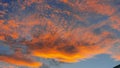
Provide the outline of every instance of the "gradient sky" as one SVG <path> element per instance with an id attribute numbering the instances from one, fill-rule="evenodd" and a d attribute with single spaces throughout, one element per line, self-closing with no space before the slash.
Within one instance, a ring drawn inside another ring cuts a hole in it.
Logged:
<path id="1" fill-rule="evenodd" d="M 120 64 L 120 12 L 120 0 L 0 0 L 0 68 L 112 68 L 117 65 Z"/>
<path id="2" fill-rule="evenodd" d="M 110 55 L 105 55 L 101 54 L 103 55 L 99 55 L 91 59 L 90 59 L 76 63 L 72 64 L 66 64 L 61 67 L 62 68 L 112 68 L 120 63 L 119 61 L 114 61 L 114 59 L 112 59 L 108 56 Z M 57 68 L 57 67 L 56 66 L 56 68 Z"/>

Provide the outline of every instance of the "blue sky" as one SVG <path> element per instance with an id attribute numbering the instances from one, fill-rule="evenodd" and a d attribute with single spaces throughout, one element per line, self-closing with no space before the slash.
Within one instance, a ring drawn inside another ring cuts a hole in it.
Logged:
<path id="1" fill-rule="evenodd" d="M 115 61 L 115 60 L 109 57 L 109 55 L 99 55 L 95 57 L 94 58 L 82 61 L 77 63 L 71 64 L 66 64 L 60 67 L 63 68 L 112 68 L 120 63 L 119 61 Z"/>

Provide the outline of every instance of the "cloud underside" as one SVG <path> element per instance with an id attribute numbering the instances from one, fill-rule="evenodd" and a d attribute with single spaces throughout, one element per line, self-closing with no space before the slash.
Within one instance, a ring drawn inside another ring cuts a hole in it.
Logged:
<path id="1" fill-rule="evenodd" d="M 69 0 L 33 0 L 29 1 L 25 0 L 18 0 L 14 1 L 6 2 L 0 1 L 0 6 L 2 6 L 2 10 L 0 10 L 0 47 L 5 47 L 2 49 L 0 49 L 0 61 L 9 63 L 14 65 L 32 67 L 41 67 L 43 63 L 40 61 L 36 60 L 36 57 L 47 59 L 53 59 L 59 62 L 72 63 L 80 61 L 86 59 L 92 58 L 97 55 L 102 54 L 108 54 L 114 59 L 119 61 L 120 59 L 120 53 L 119 55 L 120 49 L 120 35 L 119 37 L 120 31 L 120 15 L 118 9 L 120 8 L 116 3 L 118 2 L 114 2 L 109 0 L 75 0 L 77 1 Z M 8 47 L 7 51 L 6 47 Z"/>

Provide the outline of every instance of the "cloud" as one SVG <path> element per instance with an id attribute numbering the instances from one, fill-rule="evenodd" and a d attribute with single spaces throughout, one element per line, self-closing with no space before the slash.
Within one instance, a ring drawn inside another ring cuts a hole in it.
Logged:
<path id="1" fill-rule="evenodd" d="M 17 65 L 24 66 L 37 67 L 41 66 L 41 63 L 37 62 L 33 62 L 28 60 L 19 59 L 15 59 L 15 57 L 12 57 L 8 56 L 10 57 L 6 56 L 0 56 L 0 60 L 5 62 L 9 62 L 8 63 Z"/>
<path id="2" fill-rule="evenodd" d="M 120 42 L 120 38 L 119 33 L 120 35 L 119 27 L 120 23 L 119 22 L 119 13 L 115 5 L 113 7 L 112 4 L 113 2 L 106 0 L 108 1 L 102 0 L 91 0 L 93 1 L 85 0 L 78 0 L 74 1 L 66 0 L 54 0 L 56 1 L 50 0 L 35 0 L 29 1 L 25 0 L 19 0 L 15 1 L 11 1 L 7 3 L 8 7 L 3 9 L 8 11 L 8 12 L 4 19 L 0 19 L 0 39 L 2 43 L 7 44 L 6 46 L 9 46 L 10 48 L 13 52 L 12 54 L 6 55 L 6 53 L 2 54 L 1 53 L 0 59 L 1 61 L 11 63 L 9 64 L 14 64 L 18 66 L 26 66 L 30 67 L 35 66 L 42 66 L 42 63 L 44 68 L 45 62 L 40 61 L 36 61 L 35 58 L 54 59 L 55 61 L 68 63 L 72 63 L 87 59 L 93 58 L 95 56 L 101 54 L 108 54 L 113 58 L 117 60 L 120 60 L 119 49 L 119 45 L 118 43 L 116 47 L 116 43 Z M 0 12 L 4 15 L 5 14 L 4 12 Z"/>
<path id="3" fill-rule="evenodd" d="M 75 9 L 75 10 L 79 10 L 81 12 L 89 12 L 87 13 L 91 12 L 92 14 L 92 12 L 104 15 L 108 15 L 109 16 L 115 13 L 116 12 L 116 8 L 112 6 L 111 6 L 110 2 L 112 2 L 113 1 L 105 0 L 101 0 L 103 1 L 97 0 L 80 0 L 72 1 L 64 0 L 60 0 L 63 2 L 69 5 Z M 104 3 L 103 4 L 103 2 L 104 2 Z M 77 6 L 79 7 L 76 7 Z"/>

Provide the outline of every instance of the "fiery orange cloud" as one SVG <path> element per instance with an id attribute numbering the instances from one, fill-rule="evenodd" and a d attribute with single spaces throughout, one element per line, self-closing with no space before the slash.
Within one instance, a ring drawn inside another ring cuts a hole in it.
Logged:
<path id="1" fill-rule="evenodd" d="M 0 60 L 11 64 L 16 64 L 17 65 L 24 66 L 37 67 L 41 66 L 42 64 L 38 62 L 34 62 L 21 59 L 16 59 L 13 57 L 4 56 L 0 56 Z"/>
<path id="2" fill-rule="evenodd" d="M 109 45 L 108 43 L 111 42 L 110 45 L 112 42 L 114 40 L 103 40 L 105 41 L 98 44 L 95 43 L 100 42 L 101 38 L 100 40 L 100 37 L 105 37 L 110 33 L 105 33 L 107 32 L 103 33 L 104 34 L 98 37 L 97 35 L 96 37 L 93 35 L 89 33 L 90 34 L 85 34 L 82 36 L 84 36 L 84 37 L 85 38 L 81 38 L 78 40 L 79 39 L 75 39 L 75 36 L 73 35 L 71 36 L 74 36 L 74 39 L 73 37 L 66 35 L 68 36 L 64 35 L 68 38 L 67 39 L 71 38 L 71 40 L 65 40 L 59 39 L 59 36 L 55 36 L 58 34 L 55 35 L 47 34 L 41 36 L 37 38 L 32 40 L 33 41 L 29 43 L 27 42 L 28 45 L 30 45 L 30 49 L 33 55 L 36 56 L 42 57 L 45 58 L 55 58 L 57 60 L 64 62 L 70 62 L 70 63 L 79 61 L 80 60 L 86 59 L 94 56 L 95 55 L 99 54 L 106 53 L 106 51 L 112 46 L 106 46 Z M 57 40 L 59 40 L 58 42 L 57 44 Z M 102 46 L 103 44 L 104 46 L 104 47 Z M 47 52 L 46 50 L 47 48 Z M 85 36 L 84 35 L 87 35 Z M 80 40 L 81 39 L 81 42 Z M 105 44 L 107 45 L 104 45 Z"/>
<path id="3" fill-rule="evenodd" d="M 62 2 L 66 3 L 70 0 L 61 0 Z"/>
<path id="4" fill-rule="evenodd" d="M 3 24 L 1 25 L 4 25 L 0 27 L 4 28 L 1 30 L 4 30 L 2 35 L 2 32 L 1 35 L 0 41 L 1 40 L 5 39 L 3 40 L 10 42 L 6 38 L 10 36 L 12 40 L 13 39 L 18 39 L 21 37 L 26 38 L 25 40 L 21 42 L 23 44 L 27 46 L 28 46 L 29 49 L 28 49 L 32 56 L 37 56 L 37 57 L 53 59 L 53 58 L 57 60 L 62 62 L 66 62 L 70 63 L 77 62 L 77 61 L 87 59 L 99 54 L 106 54 L 108 51 L 116 41 L 114 41 L 114 39 L 110 38 L 114 35 L 112 33 L 105 31 L 103 32 L 98 36 L 93 33 L 86 28 L 78 28 L 71 30 L 71 26 L 68 27 L 68 25 L 67 23 L 66 25 L 64 21 L 64 25 L 63 27 L 62 25 L 56 26 L 54 22 L 53 22 L 48 19 L 40 19 L 42 20 L 37 19 L 33 19 L 34 17 L 35 16 L 31 16 L 23 21 L 19 21 L 16 23 L 12 20 L 8 21 L 8 24 Z M 25 61 L 22 62 L 22 60 L 16 60 L 12 58 L 11 59 L 9 62 L 13 64 L 20 65 L 24 65 L 29 66 L 33 64 L 33 66 L 38 65 L 39 65 L 38 63 L 34 62 L 28 63 Z M 33 27 L 37 25 L 44 27 L 45 30 Z M 29 34 L 31 38 L 31 40 L 29 40 L 25 37 Z M 97 28 L 97 26 L 94 27 L 94 26 L 88 29 L 92 29 L 90 30 Z M 103 25 L 105 25 L 104 21 L 102 25 L 98 25 L 98 27 L 101 27 Z M 7 33 L 6 32 L 6 36 L 4 32 L 4 31 L 11 32 L 11 34 Z M 21 32 L 25 35 L 24 36 L 19 33 L 19 31 L 23 31 Z M 35 32 L 35 33 L 30 32 L 30 30 L 34 30 Z M 5 60 L 2 60 L 8 62 L 8 60 L 6 57 Z M 68 28 L 68 30 L 65 30 L 64 26 Z M 24 26 L 25 29 L 21 28 L 21 26 Z M 5 30 L 5 25 L 6 25 L 7 28 Z M 18 64 L 15 63 L 18 61 Z M 29 19 L 32 18 L 32 20 Z M 24 23 L 25 22 L 27 23 Z M 108 37 L 109 36 L 111 37 Z M 117 57 L 116 58 L 117 60 Z"/>
<path id="5" fill-rule="evenodd" d="M 88 59 L 100 54 L 107 54 L 111 55 L 111 57 L 117 59 L 115 60 L 120 60 L 119 49 L 114 45 L 120 41 L 120 38 L 116 38 L 116 34 L 108 29 L 110 28 L 119 31 L 120 26 L 119 19 L 119 15 L 112 15 L 117 11 L 114 7 L 109 4 L 105 3 L 99 3 L 101 0 L 83 0 L 84 1 L 77 0 L 73 2 L 69 0 L 61 0 L 56 3 L 52 5 L 47 2 L 47 0 L 33 0 L 29 1 L 25 0 L 22 2 L 21 0 L 17 0 L 18 6 L 19 4 L 20 12 L 18 9 L 18 11 L 13 9 L 16 13 L 12 13 L 12 9 L 9 15 L 8 14 L 9 19 L 1 20 L 0 21 L 0 41 L 1 41 L 10 45 L 7 46 L 10 46 L 11 50 L 15 51 L 15 53 L 16 54 L 12 54 L 12 57 L 8 56 L 0 56 L 0 60 L 4 62 L 6 62 L 20 66 L 36 67 L 41 66 L 42 66 L 43 62 L 38 62 L 31 60 L 27 60 L 23 57 L 20 56 L 24 56 L 24 52 L 23 54 L 21 54 L 22 49 L 21 48 L 20 50 L 18 45 L 28 47 L 27 48 L 22 50 L 26 50 L 29 57 L 36 57 L 48 59 L 54 59 L 60 62 L 72 63 L 77 62 L 81 60 Z M 92 23 L 86 18 L 92 18 L 91 14 L 89 13 L 93 13 L 101 15 L 112 16 L 104 20 L 99 21 L 101 22 L 92 21 Z M 62 4 L 65 8 L 58 7 L 59 3 L 58 2 L 62 3 Z M 18 46 L 18 51 L 14 50 L 15 46 L 17 47 Z M 81 12 L 86 12 L 82 16 Z M 116 51 L 111 50 L 116 48 Z M 0 13 L 4 14 L 4 12 L 0 12 Z M 105 29 L 105 28 L 109 26 L 109 28 Z M 20 52 L 21 53 L 16 53 L 16 52 Z M 14 6 L 14 3 L 10 3 L 13 4 Z M 94 30 L 99 29 L 96 31 Z M 102 0 L 103 1 L 105 1 L 106 0 Z M 30 6 L 33 5 L 32 7 Z"/>

